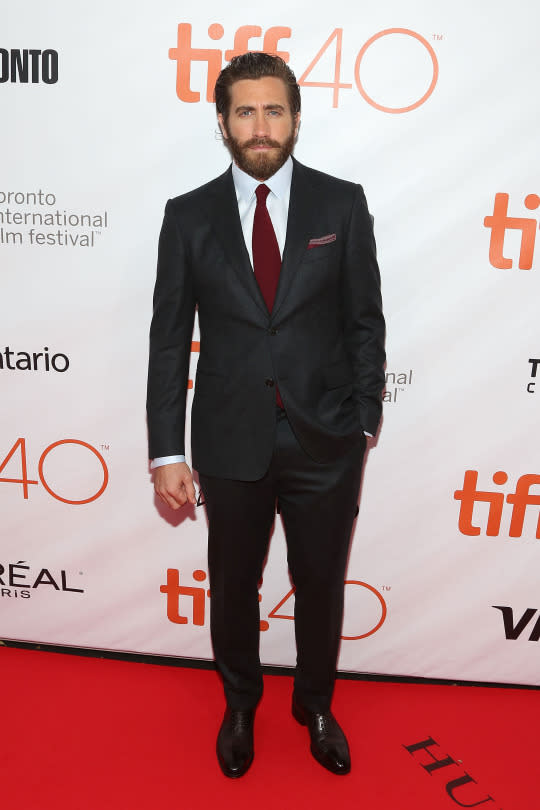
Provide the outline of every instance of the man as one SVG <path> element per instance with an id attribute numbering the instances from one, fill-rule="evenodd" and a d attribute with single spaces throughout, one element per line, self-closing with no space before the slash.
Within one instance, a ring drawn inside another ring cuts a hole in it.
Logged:
<path id="1" fill-rule="evenodd" d="M 278 503 L 286 532 L 289 568 L 295 587 L 295 625 L 297 660 L 292 709 L 294 717 L 309 728 L 312 755 L 325 767 L 338 775 L 350 771 L 350 757 L 346 738 L 330 710 L 342 620 L 345 569 L 360 480 L 366 434 L 376 433 L 381 407 L 384 357 L 380 286 L 371 221 L 361 187 L 306 168 L 291 157 L 300 122 L 300 92 L 293 73 L 280 58 L 262 53 L 249 53 L 234 58 L 217 79 L 215 94 L 218 122 L 234 163 L 222 176 L 167 203 L 160 241 L 150 348 L 148 420 L 156 492 L 173 509 L 196 501 L 192 477 L 184 456 L 185 403 L 194 313 L 197 306 L 201 339 L 191 423 L 192 455 L 204 495 L 209 523 L 209 569 L 211 594 L 211 632 L 216 662 L 223 678 L 227 706 L 217 741 L 218 762 L 227 777 L 240 777 L 252 763 L 254 715 L 262 690 L 259 642 L 258 584 Z"/>

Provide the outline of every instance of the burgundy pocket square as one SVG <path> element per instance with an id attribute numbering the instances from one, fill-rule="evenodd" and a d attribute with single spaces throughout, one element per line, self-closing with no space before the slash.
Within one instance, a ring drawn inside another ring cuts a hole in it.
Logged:
<path id="1" fill-rule="evenodd" d="M 332 233 L 318 238 L 314 238 L 310 239 L 308 245 L 308 249 L 311 249 L 329 244 L 336 241 L 337 237 L 335 233 Z"/>

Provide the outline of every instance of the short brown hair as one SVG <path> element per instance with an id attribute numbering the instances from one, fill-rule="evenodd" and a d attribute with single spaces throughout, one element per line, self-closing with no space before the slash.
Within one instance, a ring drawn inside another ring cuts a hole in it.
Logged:
<path id="1" fill-rule="evenodd" d="M 281 57 L 263 52 L 249 52 L 234 57 L 230 62 L 220 73 L 215 84 L 214 97 L 217 113 L 221 114 L 226 123 L 230 110 L 230 87 L 237 81 L 247 79 L 260 79 L 268 76 L 282 79 L 286 86 L 291 110 L 293 116 L 300 112 L 301 104 L 300 89 L 295 76 L 293 72 Z"/>

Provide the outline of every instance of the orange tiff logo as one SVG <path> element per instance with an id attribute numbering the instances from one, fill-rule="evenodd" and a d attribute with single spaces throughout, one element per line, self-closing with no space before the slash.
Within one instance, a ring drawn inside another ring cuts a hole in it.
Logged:
<path id="1" fill-rule="evenodd" d="M 207 572 L 197 569 L 192 572 L 192 582 L 188 584 L 181 584 L 179 568 L 168 568 L 166 584 L 160 586 L 160 592 L 167 596 L 167 619 L 174 624 L 192 624 L 196 626 L 205 626 L 207 617 L 206 608 L 207 600 L 211 595 L 210 591 L 201 584 L 207 580 Z M 373 625 L 361 629 L 348 635 L 341 635 L 342 640 L 359 640 L 372 635 L 380 629 L 387 617 L 387 605 L 381 593 L 375 588 L 367 583 L 355 580 L 346 580 L 344 586 L 354 586 L 364 589 L 360 593 L 368 593 L 371 599 L 375 599 L 375 604 L 379 614 Z M 285 606 L 293 598 L 295 589 L 291 588 L 268 613 L 268 619 L 282 619 L 293 620 L 292 610 Z M 260 619 L 260 629 L 263 633 L 270 628 L 270 623 L 265 619 Z M 263 598 L 259 592 L 259 603 Z M 195 586 L 194 582 L 201 583 Z"/>
<path id="2" fill-rule="evenodd" d="M 358 52 L 353 69 L 357 90 L 367 103 L 378 110 L 389 113 L 404 113 L 416 109 L 430 97 L 437 83 L 439 72 L 438 60 L 430 43 L 417 32 L 402 28 L 389 28 L 376 33 L 365 42 Z M 234 34 L 233 47 L 224 51 L 216 47 L 194 47 L 192 41 L 192 24 L 180 23 L 177 27 L 177 45 L 169 49 L 169 59 L 176 62 L 176 93 L 179 100 L 189 103 L 198 103 L 201 99 L 201 92 L 192 88 L 192 66 L 194 62 L 206 63 L 206 102 L 212 102 L 215 83 L 222 66 L 223 58 L 227 61 L 238 55 L 249 51 L 256 52 L 262 51 L 278 55 L 287 63 L 290 57 L 289 51 L 280 49 L 280 41 L 291 38 L 292 30 L 289 26 L 273 26 L 264 31 L 260 25 L 241 25 Z M 362 78 L 362 66 L 366 53 L 375 42 L 392 35 L 404 36 L 418 43 L 427 53 L 431 66 L 427 89 L 414 101 L 405 105 L 392 107 L 379 102 L 369 93 Z M 343 28 L 335 28 L 317 52 L 298 80 L 298 84 L 303 87 L 329 88 L 333 90 L 333 108 L 338 107 L 340 90 L 352 90 L 353 82 L 343 82 L 341 76 Z M 323 65 L 333 59 L 333 75 L 329 76 L 327 81 L 315 81 L 308 78 L 323 58 Z M 226 29 L 219 23 L 212 23 L 207 30 L 208 35 L 215 43 L 223 38 Z M 253 46 L 252 39 L 259 39 L 257 46 Z"/>
<path id="3" fill-rule="evenodd" d="M 470 536 L 479 536 L 482 531 L 481 527 L 473 524 L 475 504 L 485 503 L 489 504 L 485 532 L 486 536 L 499 536 L 504 505 L 505 501 L 512 506 L 509 533 L 510 538 L 517 538 L 522 536 L 527 509 L 531 506 L 540 507 L 540 494 L 531 493 L 531 487 L 540 485 L 540 475 L 532 474 L 526 474 L 519 477 L 516 484 L 515 491 L 505 495 L 502 491 L 482 490 L 477 489 L 478 475 L 477 470 L 467 470 L 464 477 L 463 488 L 454 492 L 454 499 L 461 502 L 458 521 L 459 530 L 463 534 Z M 508 482 L 508 474 L 503 471 L 496 471 L 492 477 L 493 483 L 500 487 Z M 540 515 L 536 527 L 536 538 L 540 540 Z"/>
<path id="4" fill-rule="evenodd" d="M 217 48 L 192 48 L 192 25 L 187 23 L 179 23 L 177 31 L 177 44 L 175 48 L 169 49 L 169 58 L 177 63 L 176 93 L 181 102 L 200 102 L 200 93 L 191 89 L 191 68 L 192 62 L 205 62 L 207 66 L 207 76 L 206 101 L 212 102 L 215 83 L 222 66 L 222 50 Z M 250 45 L 250 40 L 255 37 L 261 37 L 263 29 L 259 26 L 247 25 L 239 27 L 235 34 L 233 48 L 225 51 L 225 59 L 229 61 L 236 56 L 251 50 Z M 276 26 L 268 29 L 264 35 L 261 51 L 278 55 L 288 63 L 290 53 L 278 50 L 278 44 L 281 39 L 290 38 L 292 30 L 288 27 Z M 208 27 L 208 34 L 211 39 L 216 41 L 221 39 L 225 33 L 222 24 L 214 23 Z"/>
<path id="5" fill-rule="evenodd" d="M 484 218 L 484 227 L 491 229 L 489 253 L 489 259 L 492 266 L 499 269 L 512 269 L 514 260 L 505 257 L 504 252 L 505 237 L 508 230 L 521 231 L 521 238 L 518 265 L 519 269 L 530 270 L 533 263 L 536 235 L 538 224 L 537 219 L 530 217 L 516 217 L 508 215 L 509 194 L 505 193 L 496 193 L 493 214 Z M 540 197 L 536 194 L 528 194 L 524 200 L 525 207 L 532 212 L 540 207 Z"/>

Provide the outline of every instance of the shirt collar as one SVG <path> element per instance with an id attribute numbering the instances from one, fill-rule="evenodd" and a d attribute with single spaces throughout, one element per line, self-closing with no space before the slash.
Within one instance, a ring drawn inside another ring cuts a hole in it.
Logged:
<path id="1" fill-rule="evenodd" d="M 287 199 L 289 193 L 292 178 L 293 164 L 291 156 L 289 156 L 281 168 L 273 175 L 264 182 L 275 196 L 281 199 Z M 260 182 L 246 173 L 233 162 L 232 167 L 232 173 L 237 199 L 249 203 L 254 194 L 256 189 Z"/>

